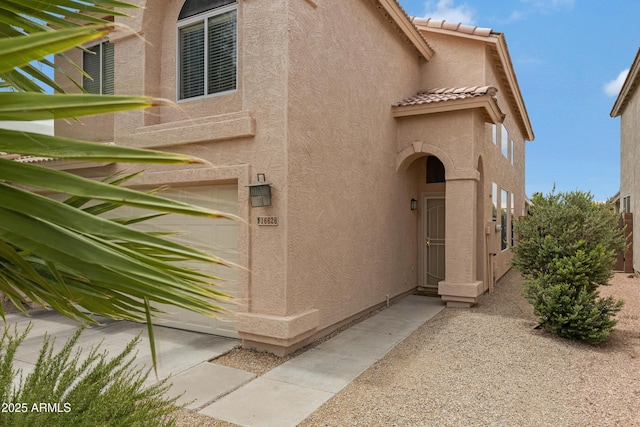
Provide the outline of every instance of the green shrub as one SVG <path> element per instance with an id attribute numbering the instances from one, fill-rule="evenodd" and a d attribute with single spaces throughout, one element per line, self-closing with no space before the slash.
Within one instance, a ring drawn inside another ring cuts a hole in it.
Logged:
<path id="1" fill-rule="evenodd" d="M 175 425 L 174 414 L 179 408 L 173 405 L 177 398 L 168 399 L 163 396 L 170 386 L 164 380 L 145 389 L 144 383 L 150 372 L 133 366 L 135 356 L 131 354 L 140 340 L 138 336 L 132 340 L 120 354 L 109 360 L 106 352 L 99 352 L 99 347 L 92 348 L 84 360 L 79 359 L 82 353 L 81 349 L 74 350 L 83 329 L 78 330 L 73 337 L 69 338 L 63 348 L 54 355 L 52 339 L 45 336 L 34 371 L 24 377 L 13 367 L 16 350 L 26 338 L 30 328 L 20 334 L 5 327 L 0 344 L 0 400 L 3 406 L 0 415 L 0 426 L 171 426 Z"/>
<path id="2" fill-rule="evenodd" d="M 561 336 L 594 344 L 600 343 L 608 338 L 616 322 L 613 318 L 624 302 L 608 298 L 600 298 L 598 288 L 602 285 L 606 285 L 612 276 L 617 251 L 625 250 L 625 241 L 618 226 L 618 217 L 612 213 L 609 205 L 594 203 L 591 194 L 576 191 L 567 193 L 552 193 L 546 196 L 538 193 L 534 196 L 530 215 L 515 221 L 515 231 L 519 237 L 519 244 L 513 248 L 515 257 L 511 263 L 522 272 L 525 279 L 524 295 L 533 306 L 542 326 Z"/>
<path id="3" fill-rule="evenodd" d="M 563 337 L 580 340 L 592 344 L 599 344 L 607 339 L 616 323 L 613 317 L 621 309 L 623 302 L 612 298 L 599 298 L 597 291 L 584 273 L 584 265 L 578 262 L 581 256 L 553 260 L 553 266 L 558 269 L 546 275 L 540 275 L 526 281 L 524 295 L 533 306 L 535 314 L 539 317 L 540 325 L 552 332 Z"/>

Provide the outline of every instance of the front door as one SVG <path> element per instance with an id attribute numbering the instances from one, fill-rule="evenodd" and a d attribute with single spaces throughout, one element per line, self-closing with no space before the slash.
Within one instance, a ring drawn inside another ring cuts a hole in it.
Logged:
<path id="1" fill-rule="evenodd" d="M 423 201 L 423 252 L 423 286 L 429 288 L 437 288 L 440 281 L 444 280 L 445 276 L 445 199 L 442 197 L 434 197 L 424 196 Z"/>

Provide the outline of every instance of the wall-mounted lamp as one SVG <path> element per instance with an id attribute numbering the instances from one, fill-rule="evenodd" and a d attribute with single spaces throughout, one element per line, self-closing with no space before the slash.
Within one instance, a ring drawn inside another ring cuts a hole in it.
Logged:
<path id="1" fill-rule="evenodd" d="M 417 200 L 412 198 L 410 202 L 410 208 L 412 211 L 417 210 L 418 204 Z"/>
<path id="2" fill-rule="evenodd" d="M 257 173 L 257 182 L 252 183 L 248 185 L 250 194 L 251 207 L 256 207 L 271 206 L 271 189 L 270 187 L 271 183 L 266 182 L 265 173 Z"/>

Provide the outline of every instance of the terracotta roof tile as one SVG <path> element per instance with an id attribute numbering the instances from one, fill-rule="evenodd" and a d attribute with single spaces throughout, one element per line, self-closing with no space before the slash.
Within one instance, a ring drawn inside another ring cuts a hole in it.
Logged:
<path id="1" fill-rule="evenodd" d="M 461 23 L 446 22 L 445 20 L 435 20 L 431 18 L 422 18 L 412 17 L 411 20 L 416 26 L 425 26 L 429 28 L 442 29 L 451 31 L 455 31 L 466 34 L 473 35 L 484 36 L 486 37 L 492 34 L 492 30 L 493 29 L 461 24 Z"/>
<path id="2" fill-rule="evenodd" d="M 422 91 L 411 97 L 405 99 L 394 104 L 395 107 L 418 105 L 428 104 L 453 100 L 467 99 L 482 96 L 488 96 L 495 97 L 497 90 L 494 86 L 474 86 L 472 87 L 446 88 L 429 89 Z"/>

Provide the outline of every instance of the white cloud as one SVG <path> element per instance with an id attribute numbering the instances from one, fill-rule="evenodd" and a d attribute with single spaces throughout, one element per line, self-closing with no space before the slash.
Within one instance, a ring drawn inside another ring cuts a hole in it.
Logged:
<path id="1" fill-rule="evenodd" d="M 624 83 L 629 72 L 628 68 L 620 72 L 616 79 L 610 81 L 604 84 L 603 89 L 605 93 L 609 96 L 617 96 Z"/>
<path id="2" fill-rule="evenodd" d="M 533 6 L 538 9 L 543 10 L 549 11 L 555 9 L 563 8 L 567 8 L 572 9 L 574 5 L 575 1 L 573 0 L 521 0 L 522 3 L 529 4 Z"/>
<path id="3" fill-rule="evenodd" d="M 524 13 L 521 11 L 516 10 L 511 13 L 511 15 L 507 18 L 506 22 L 509 23 L 511 23 L 517 21 L 523 20 L 525 17 L 525 13 Z"/>
<path id="4" fill-rule="evenodd" d="M 530 17 L 531 15 L 538 14 L 547 15 L 562 10 L 572 10 L 575 4 L 575 0 L 520 0 L 520 5 L 519 10 L 514 11 L 508 19 L 507 22 L 511 23 L 520 20 Z"/>
<path id="5" fill-rule="evenodd" d="M 474 24 L 474 17 L 475 11 L 466 4 L 455 6 L 453 0 L 440 0 L 436 1 L 430 0 L 426 2 L 425 9 L 426 7 L 425 16 L 427 18 L 432 18 L 438 20 L 443 20 L 450 22 L 468 24 Z"/>

